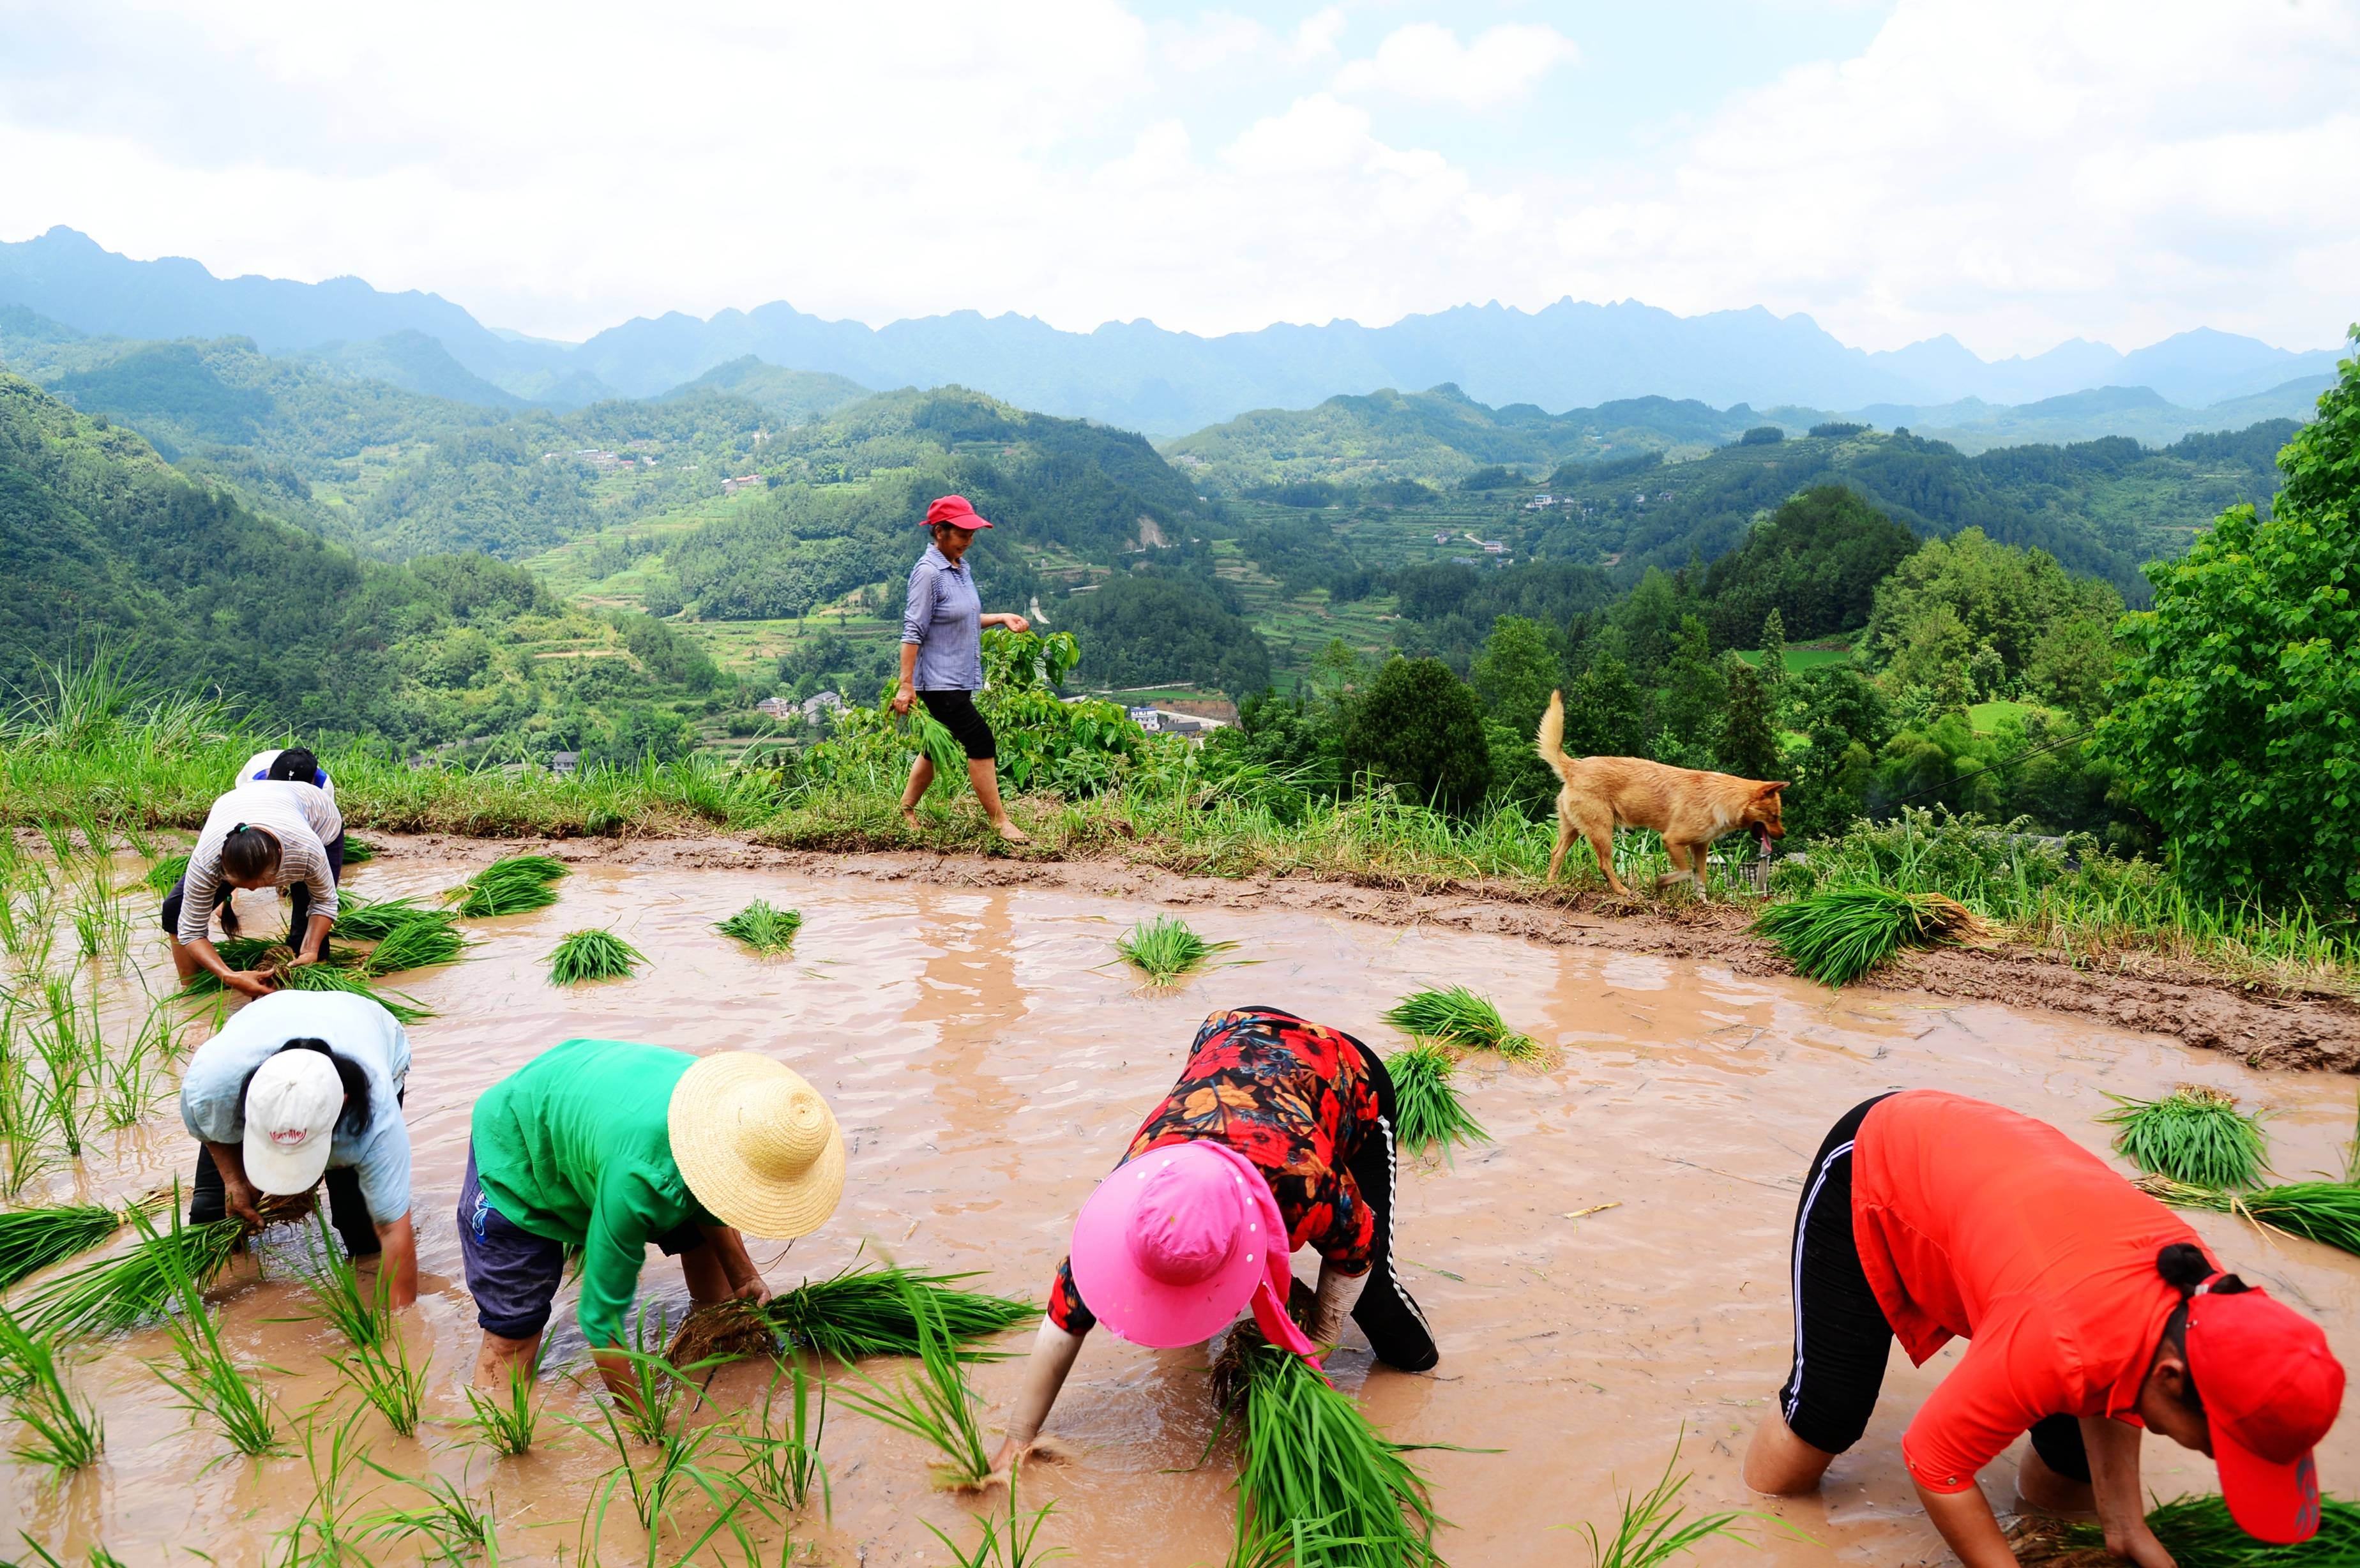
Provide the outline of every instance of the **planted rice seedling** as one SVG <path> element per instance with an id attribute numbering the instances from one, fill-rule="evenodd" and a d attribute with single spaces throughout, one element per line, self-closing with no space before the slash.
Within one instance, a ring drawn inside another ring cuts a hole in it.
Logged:
<path id="1" fill-rule="evenodd" d="M 178 1240 L 184 1234 L 176 1205 L 169 1236 L 160 1236 L 142 1210 L 131 1215 L 142 1236 L 142 1250 L 151 1252 L 169 1304 L 180 1309 L 165 1320 L 179 1364 L 177 1370 L 151 1363 L 160 1379 L 180 1395 L 182 1409 L 213 1417 L 235 1449 L 252 1457 L 284 1452 L 268 1397 L 228 1356 L 187 1254 L 178 1247 L 157 1244 Z"/>
<path id="2" fill-rule="evenodd" d="M 447 964 L 460 957 L 467 944 L 453 916 L 445 911 L 422 912 L 392 928 L 380 939 L 360 965 L 364 975 L 377 976 Z"/>
<path id="3" fill-rule="evenodd" d="M 145 887 L 160 898 L 169 895 L 171 889 L 185 875 L 190 856 L 187 852 L 180 852 L 157 858 L 145 872 L 142 880 Z"/>
<path id="4" fill-rule="evenodd" d="M 1239 1518 L 1233 1563 L 1266 1552 L 1273 1535 L 1301 1540 L 1298 1568 L 1437 1568 L 1442 1563 L 1432 1540 L 1439 1524 L 1424 1476 L 1403 1456 L 1412 1450 L 1383 1438 L 1354 1402 L 1298 1356 L 1271 1345 L 1251 1324 L 1235 1325 L 1214 1374 L 1217 1399 L 1241 1424 Z"/>
<path id="5" fill-rule="evenodd" d="M 302 1432 L 303 1454 L 312 1483 L 312 1495 L 294 1521 L 275 1537 L 284 1549 L 280 1568 L 374 1568 L 360 1544 L 366 1538 L 366 1522 L 352 1517 L 367 1494 L 359 1474 L 363 1468 L 377 1468 L 368 1458 L 356 1432 L 362 1411 L 355 1410 L 333 1427 L 323 1454 L 320 1439 L 317 1412 L 306 1417 Z"/>
<path id="6" fill-rule="evenodd" d="M 2155 1507 L 2146 1517 L 2148 1526 L 2181 1568 L 2343 1568 L 2360 1560 L 2360 1504 L 2322 1497 L 2319 1531 L 2309 1541 L 2297 1545 L 2274 1545 L 2256 1541 L 2237 1526 L 2219 1496 L 2185 1496 Z M 2026 1519 L 2010 1537 L 2018 1561 L 2028 1568 L 2110 1568 L 2119 1561 L 2105 1551 L 2103 1528 L 2094 1522 L 2035 1517 Z"/>
<path id="7" fill-rule="evenodd" d="M 979 1398 L 969 1386 L 955 1339 L 943 1321 L 940 1308 L 928 1293 L 903 1279 L 899 1283 L 906 1309 L 916 1326 L 920 1371 L 891 1389 L 856 1368 L 870 1392 L 844 1391 L 839 1398 L 860 1413 L 932 1444 L 945 1456 L 934 1469 L 936 1486 L 946 1488 L 979 1487 L 990 1473 L 990 1458 L 977 1415 Z"/>
<path id="8" fill-rule="evenodd" d="M 245 1225 L 233 1217 L 195 1226 L 182 1224 L 179 1214 L 176 1191 L 170 1229 L 159 1234 L 141 1211 L 133 1211 L 140 1236 L 124 1253 L 98 1259 L 47 1281 L 28 1298 L 31 1323 L 36 1329 L 67 1337 L 132 1328 L 165 1314 L 180 1296 L 180 1282 L 187 1280 L 192 1292 L 203 1290 L 227 1267 L 241 1240 Z"/>
<path id="9" fill-rule="evenodd" d="M 2111 1095 L 2117 1106 L 2097 1119 L 2119 1127 L 2113 1149 L 2140 1171 L 2199 1186 L 2223 1190 L 2251 1187 L 2259 1181 L 2267 1160 L 2267 1139 L 2257 1119 L 2239 1112 L 2233 1094 L 2206 1086 L 2183 1084 L 2168 1095 L 2151 1101 Z"/>
<path id="10" fill-rule="evenodd" d="M 1158 916 L 1142 920 L 1116 941 L 1117 954 L 1146 975 L 1152 984 L 1169 984 L 1203 967 L 1212 954 L 1235 949 L 1236 942 L 1207 942 L 1177 916 Z"/>
<path id="11" fill-rule="evenodd" d="M 369 1406 L 375 1408 L 399 1437 L 414 1436 L 421 1418 L 424 1389 L 432 1355 L 413 1367 L 400 1326 L 388 1316 L 374 1342 L 355 1342 L 348 1356 L 329 1357 L 330 1364 L 350 1382 Z"/>
<path id="12" fill-rule="evenodd" d="M 869 1356 L 919 1355 L 923 1340 L 912 1300 L 922 1299 L 933 1307 L 933 1319 L 965 1360 L 1000 1359 L 1004 1353 L 975 1348 L 976 1343 L 1036 1320 L 1041 1309 L 1028 1301 L 958 1289 L 957 1282 L 977 1275 L 924 1273 L 873 1264 L 853 1264 L 823 1280 L 810 1281 L 770 1299 L 761 1309 L 775 1330 L 790 1342 L 848 1364 Z"/>
<path id="13" fill-rule="evenodd" d="M 597 928 L 568 933 L 550 954 L 551 984 L 562 985 L 630 977 L 646 959 L 641 952 L 611 931 Z"/>
<path id="14" fill-rule="evenodd" d="M 832 1519 L 832 1495 L 825 1467 L 819 1453 L 826 1419 L 827 1384 L 809 1376 L 800 1356 L 791 1357 L 785 1369 L 775 1370 L 753 1429 L 730 1434 L 744 1458 L 736 1474 L 739 1485 L 784 1514 L 802 1511 L 815 1486 L 821 1497 L 825 1514 Z M 783 1422 L 776 1415 L 782 1380 L 791 1383 L 791 1398 Z"/>
<path id="15" fill-rule="evenodd" d="M 1422 1153 L 1440 1145 L 1447 1151 L 1452 1144 L 1470 1145 L 1489 1139 L 1489 1136 L 1466 1109 L 1453 1083 L 1456 1062 L 1448 1049 L 1435 1041 L 1423 1040 L 1384 1060 L 1394 1091 L 1399 1142 L 1407 1150 Z"/>
<path id="16" fill-rule="evenodd" d="M 71 909 L 71 920 L 76 934 L 79 957 L 89 959 L 111 952 L 120 956 L 127 951 L 129 923 L 122 909 L 122 899 L 107 880 L 105 867 L 102 863 L 76 887 Z"/>
<path id="17" fill-rule="evenodd" d="M 1901 892 L 1879 885 L 1857 884 L 1813 893 L 1764 909 L 1751 929 L 1777 946 L 1799 975 L 1835 988 L 1851 983 L 1882 965 L 1903 947 L 1926 948 L 1954 944 L 1981 933 L 1983 925 L 1972 910 L 1940 892 Z"/>
<path id="18" fill-rule="evenodd" d="M 369 1467 L 387 1478 L 419 1490 L 425 1500 L 410 1508 L 379 1510 L 365 1521 L 372 1536 L 424 1545 L 428 1562 L 439 1561 L 452 1568 L 465 1568 L 476 1563 L 497 1568 L 497 1523 L 489 1507 L 478 1508 L 462 1486 L 439 1474 L 418 1477 L 402 1475 L 371 1459 L 364 1459 Z"/>
<path id="19" fill-rule="evenodd" d="M 1745 1521 L 1762 1519 L 1764 1516 L 1727 1509 L 1684 1520 L 1685 1507 L 1678 1498 L 1691 1476 L 1675 1473 L 1680 1451 L 1678 1440 L 1659 1480 L 1646 1493 L 1617 1494 L 1621 1512 L 1612 1536 L 1603 1538 L 1596 1527 L 1586 1523 L 1578 1527 L 1589 1545 L 1592 1568 L 1655 1568 L 1675 1557 L 1694 1553 L 1708 1541 L 1731 1540 L 1751 1546 L 1756 1544 L 1737 1526 Z"/>
<path id="20" fill-rule="evenodd" d="M 715 930 L 741 942 L 757 953 L 767 955 L 785 952 L 791 945 L 803 919 L 798 910 L 778 909 L 759 898 L 728 919 L 716 924 Z"/>
<path id="21" fill-rule="evenodd" d="M 530 911 L 553 905 L 558 899 L 552 884 L 568 874 L 565 865 L 553 857 L 541 855 L 519 855 L 497 860 L 452 890 L 445 898 L 455 903 L 457 915 L 468 919 L 487 918 Z"/>
<path id="22" fill-rule="evenodd" d="M 0 1290 L 5 1290 L 40 1269 L 105 1243 L 124 1223 L 119 1213 L 101 1205 L 80 1204 L 31 1208 L 0 1213 Z"/>
<path id="23" fill-rule="evenodd" d="M 1383 1017 L 1384 1021 L 1415 1036 L 1469 1050 L 1490 1050 L 1512 1061 L 1533 1061 L 1544 1054 L 1540 1043 L 1530 1036 L 1510 1030 L 1494 1004 L 1462 985 L 1440 989 L 1423 990 L 1402 997 Z"/>
<path id="24" fill-rule="evenodd" d="M 2311 1181 L 2272 1185 L 2247 1192 L 2224 1192 L 2196 1186 L 2158 1174 L 2140 1178 L 2136 1185 L 2169 1204 L 2234 1214 L 2278 1230 L 2360 1256 L 2360 1188 L 2335 1181 Z"/>
<path id="25" fill-rule="evenodd" d="M 469 1385 L 463 1389 L 472 1412 L 461 1423 L 475 1434 L 475 1441 L 499 1457 L 518 1457 L 530 1451 L 537 1436 L 540 1405 L 535 1401 L 536 1383 L 533 1368 L 529 1363 L 519 1361 L 511 1365 L 507 1400 L 492 1399 Z"/>
<path id="26" fill-rule="evenodd" d="M 12 1412 L 26 1434 L 10 1452 L 22 1462 L 48 1465 L 60 1471 L 80 1470 L 95 1461 L 104 1446 L 104 1427 L 93 1405 L 74 1398 L 65 1387 L 58 1362 L 55 1337 L 28 1328 L 4 1307 L 0 1307 L 0 1383 L 8 1390 Z"/>
<path id="27" fill-rule="evenodd" d="M 960 1548 L 948 1535 L 930 1521 L 923 1521 L 952 1555 L 956 1568 L 1024 1568 L 1072 1554 L 1063 1547 L 1042 1549 L 1036 1545 L 1040 1531 L 1056 1509 L 1054 1501 L 1026 1514 L 1018 1500 L 1021 1465 L 1009 1475 L 1005 1519 L 988 1513 L 977 1518 L 983 1533 L 972 1548 Z"/>
<path id="28" fill-rule="evenodd" d="M 736 1516 L 748 1496 L 732 1478 L 705 1463 L 707 1450 L 725 1434 L 716 1425 L 694 1426 L 679 1417 L 678 1407 L 693 1369 L 676 1369 L 660 1356 L 617 1346 L 600 1353 L 628 1360 L 636 1394 L 651 1401 L 634 1410 L 612 1397 L 594 1400 L 598 1424 L 569 1417 L 568 1423 L 610 1444 L 617 1456 L 582 1520 L 581 1561 L 596 1561 L 596 1544 L 614 1500 L 625 1497 L 646 1536 L 648 1563 L 656 1564 L 661 1533 L 686 1496 L 702 1496 L 715 1511 L 715 1519 L 674 1561 L 686 1563 L 726 1530 L 737 1542 L 748 1563 L 755 1557 L 751 1538 Z M 634 1463 L 634 1439 L 655 1451 L 648 1463 Z"/>
<path id="29" fill-rule="evenodd" d="M 393 1326 L 385 1303 L 386 1278 L 380 1273 L 376 1289 L 363 1287 L 356 1269 L 330 1225 L 324 1207 L 313 1208 L 313 1232 L 309 1240 L 309 1263 L 298 1268 L 299 1278 L 314 1308 L 309 1316 L 331 1325 L 356 1348 L 372 1348 L 381 1344 Z"/>

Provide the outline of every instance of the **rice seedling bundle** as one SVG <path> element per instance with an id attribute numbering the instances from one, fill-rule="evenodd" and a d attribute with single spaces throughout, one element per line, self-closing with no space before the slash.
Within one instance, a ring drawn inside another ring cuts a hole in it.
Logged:
<path id="1" fill-rule="evenodd" d="M 379 942 L 399 927 L 421 917 L 453 920 L 458 918 L 452 911 L 433 909 L 412 898 L 399 897 L 379 900 L 365 900 L 350 894 L 342 894 L 335 929 L 337 935 L 364 942 Z"/>
<path id="2" fill-rule="evenodd" d="M 451 963 L 460 957 L 467 942 L 456 925 L 455 917 L 445 911 L 423 912 L 394 927 L 382 937 L 360 965 L 365 975 L 378 976 Z"/>
<path id="3" fill-rule="evenodd" d="M 956 779 L 967 772 L 967 761 L 964 748 L 948 728 L 919 704 L 912 704 L 904 733 L 913 750 L 923 755 L 932 765 L 938 779 Z"/>
<path id="4" fill-rule="evenodd" d="M 1212 954 L 1235 949 L 1237 942 L 1207 942 L 1177 916 L 1160 916 L 1142 920 L 1116 941 L 1118 955 L 1142 972 L 1154 984 L 1167 984 L 1201 968 Z"/>
<path id="5" fill-rule="evenodd" d="M 870 1391 L 844 1390 L 837 1398 L 862 1414 L 933 1444 L 945 1458 L 934 1468 L 936 1486 L 947 1488 L 978 1487 L 990 1474 L 991 1459 L 976 1413 L 979 1399 L 968 1384 L 958 1345 L 945 1323 L 941 1308 L 931 1294 L 901 1277 L 897 1280 L 903 1306 L 915 1326 L 920 1370 L 893 1389 L 855 1369 Z"/>
<path id="6" fill-rule="evenodd" d="M 2360 1188 L 2336 1181 L 2313 1181 L 2278 1184 L 2247 1192 L 2223 1192 L 2181 1182 L 2162 1175 L 2148 1175 L 2138 1180 L 2141 1189 L 2170 1204 L 2234 1214 L 2287 1233 L 2360 1256 Z"/>
<path id="7" fill-rule="evenodd" d="M 594 929 L 568 933 L 551 953 L 551 984 L 561 985 L 629 977 L 646 959 L 643 953 L 609 931 Z"/>
<path id="8" fill-rule="evenodd" d="M 2148 1526 L 2181 1568 L 2346 1568 L 2360 1561 L 2360 1505 L 2332 1497 L 2322 1497 L 2320 1530 L 2308 1542 L 2278 1546 L 2253 1539 L 2235 1524 L 2219 1496 L 2185 1496 L 2155 1507 L 2147 1516 Z M 2105 1551 L 2103 1526 L 2089 1521 L 2036 1519 L 2025 1521 L 2010 1538 L 2019 1562 L 2028 1568 L 2112 1568 L 2120 1562 Z"/>
<path id="9" fill-rule="evenodd" d="M 2239 1112 L 2233 1095 L 2219 1089 L 2184 1083 L 2169 1094 L 2151 1101 L 2111 1095 L 2117 1106 L 2097 1119 L 2119 1127 L 2113 1149 L 2140 1171 L 2194 1185 L 2222 1190 L 2249 1188 L 2258 1181 L 2267 1160 L 2266 1138 L 2256 1118 Z"/>
<path id="10" fill-rule="evenodd" d="M 196 1225 L 182 1225 L 176 1211 L 169 1230 L 159 1234 L 139 1214 L 140 1237 L 126 1252 L 93 1261 L 46 1282 L 28 1298 L 30 1325 L 38 1332 L 69 1337 L 131 1328 L 162 1316 L 177 1300 L 178 1282 L 184 1279 L 201 1291 L 228 1266 L 246 1227 L 235 1217 Z"/>
<path id="11" fill-rule="evenodd" d="M 363 996 L 377 1003 L 405 1026 L 433 1016 L 431 1009 L 404 994 L 377 988 L 364 973 L 338 964 L 316 963 L 276 969 L 273 982 L 279 989 L 314 992 L 337 992 Z"/>
<path id="12" fill-rule="evenodd" d="M 868 1356 L 918 1355 L 922 1347 L 921 1328 L 911 1301 L 923 1299 L 934 1308 L 933 1319 L 967 1360 L 1000 1359 L 1002 1353 L 972 1349 L 976 1343 L 1034 1321 L 1041 1312 L 1032 1302 L 958 1289 L 958 1282 L 976 1275 L 923 1273 L 893 1266 L 849 1265 L 826 1279 L 806 1282 L 763 1303 L 763 1312 L 774 1328 L 790 1342 L 848 1364 Z"/>
<path id="13" fill-rule="evenodd" d="M 88 1401 L 75 1399 L 64 1386 L 53 1336 L 30 1330 L 5 1308 L 0 1308 L 0 1379 L 9 1389 L 12 1412 L 27 1432 L 25 1436 L 10 1452 L 21 1461 L 48 1465 L 60 1471 L 79 1470 L 95 1461 L 104 1444 L 104 1425 Z"/>
<path id="14" fill-rule="evenodd" d="M 1394 1092 L 1397 1116 L 1395 1131 L 1401 1146 L 1414 1152 L 1424 1152 L 1438 1145 L 1447 1151 L 1453 1143 L 1470 1146 L 1490 1137 L 1466 1109 L 1453 1083 L 1456 1062 L 1448 1049 L 1436 1041 L 1422 1040 L 1384 1060 Z"/>
<path id="15" fill-rule="evenodd" d="M 1544 1054 L 1538 1040 L 1510 1029 L 1493 1003 L 1467 987 L 1456 985 L 1446 988 L 1423 990 L 1403 997 L 1383 1017 L 1384 1021 L 1417 1037 L 1470 1050 L 1490 1050 L 1510 1060 L 1530 1061 Z"/>
<path id="16" fill-rule="evenodd" d="M 1432 1542 L 1438 1519 L 1424 1477 L 1404 1456 L 1409 1450 L 1382 1437 L 1353 1401 L 1298 1356 L 1271 1345 L 1249 1324 L 1235 1325 L 1215 1374 L 1217 1394 L 1241 1423 L 1239 1520 L 1233 1561 L 1246 1561 L 1302 1523 L 1298 1568 L 1437 1568 L 1442 1562 Z"/>
<path id="17" fill-rule="evenodd" d="M 741 942 L 759 953 L 774 954 L 788 950 L 803 919 L 798 910 L 778 909 L 759 898 L 716 927 L 718 931 Z"/>
<path id="18" fill-rule="evenodd" d="M 1955 943 L 1980 933 L 1983 923 L 1971 909 L 1944 895 L 1929 892 L 1906 893 L 1873 884 L 1859 884 L 1810 894 L 1764 909 L 1751 929 L 1777 946 L 1798 974 L 1833 987 L 1849 984 L 1883 964 L 1903 947 L 1927 948 Z"/>
<path id="19" fill-rule="evenodd" d="M 121 1214 L 101 1205 L 63 1205 L 0 1212 L 0 1290 L 4 1290 L 40 1269 L 105 1243 L 124 1223 Z"/>
<path id="20" fill-rule="evenodd" d="M 343 863 L 346 866 L 355 866 L 366 863 L 377 857 L 382 850 L 372 842 L 347 834 L 343 854 Z"/>
<path id="21" fill-rule="evenodd" d="M 514 914 L 548 907 L 558 900 L 552 884 L 568 874 L 565 865 L 553 857 L 541 855 L 519 855 L 495 861 L 446 895 L 454 904 L 461 918 L 475 919 Z"/>

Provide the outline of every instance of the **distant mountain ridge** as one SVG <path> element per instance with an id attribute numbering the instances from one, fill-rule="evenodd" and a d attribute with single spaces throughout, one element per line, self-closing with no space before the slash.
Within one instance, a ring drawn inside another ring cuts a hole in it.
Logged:
<path id="1" fill-rule="evenodd" d="M 1878 353 L 1847 347 L 1802 314 L 1780 317 L 1761 307 L 1684 318 L 1633 300 L 1601 305 L 1566 299 L 1533 313 L 1492 303 L 1407 317 L 1388 326 L 1284 324 L 1207 339 L 1135 320 L 1070 333 L 1027 317 L 961 311 L 872 327 L 809 315 L 782 301 L 700 319 L 676 312 L 621 323 L 573 348 L 486 328 L 462 308 L 432 293 L 384 293 L 352 277 L 311 285 L 254 277 L 220 279 L 190 259 L 133 261 L 62 225 L 27 242 L 0 245 L 0 305 L 21 305 L 86 332 L 148 338 L 247 336 L 269 353 L 315 350 L 415 332 L 438 340 L 459 367 L 519 398 L 573 407 L 605 396 L 652 397 L 748 354 L 779 368 L 835 374 L 869 387 L 966 385 L 1026 408 L 1172 437 L 1262 408 L 1306 408 L 1333 396 L 1453 382 L 1482 403 L 1572 408 L 1654 395 L 1715 404 L 1851 408 L 1878 404 L 2026 403 L 2107 386 L 2146 388 L 2183 408 L 2209 406 L 2333 372 L 2336 350 L 2294 351 L 2200 328 L 2129 354 L 2078 339 L 2034 357 L 1984 362 L 1948 335 Z"/>

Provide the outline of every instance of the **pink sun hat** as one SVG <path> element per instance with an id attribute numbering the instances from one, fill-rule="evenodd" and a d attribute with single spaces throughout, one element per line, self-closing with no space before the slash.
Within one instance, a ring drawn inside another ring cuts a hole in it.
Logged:
<path id="1" fill-rule="evenodd" d="M 1148 1149 L 1109 1174 L 1084 1205 L 1075 1224 L 1070 1258 L 1076 1286 L 1091 1312 L 1118 1337 L 1142 1345 L 1167 1347 L 1201 1343 L 1226 1327 L 1249 1302 L 1267 1339 L 1317 1364 L 1315 1347 L 1290 1318 L 1284 1305 L 1292 1281 L 1287 1230 L 1268 1183 L 1250 1160 L 1220 1143 L 1196 1141 Z"/>

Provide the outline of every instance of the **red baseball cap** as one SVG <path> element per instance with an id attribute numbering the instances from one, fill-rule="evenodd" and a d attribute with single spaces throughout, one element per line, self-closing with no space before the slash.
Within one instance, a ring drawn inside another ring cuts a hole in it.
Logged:
<path id="1" fill-rule="evenodd" d="M 2232 1293 L 2215 1292 L 2216 1274 L 2189 1301 L 2185 1336 L 2190 1369 L 2209 1420 L 2223 1500 L 2236 1523 L 2250 1535 L 2267 1542 L 2290 1544 L 2308 1541 L 2320 1528 L 2322 1501 L 2312 1448 L 2330 1430 L 2340 1409 L 2346 1376 L 2318 1325 L 2256 1288 Z"/>
<path id="2" fill-rule="evenodd" d="M 992 528 L 992 523 L 978 515 L 965 496 L 957 495 L 948 495 L 937 498 L 930 504 L 924 520 L 926 526 L 944 524 L 969 529 Z"/>

